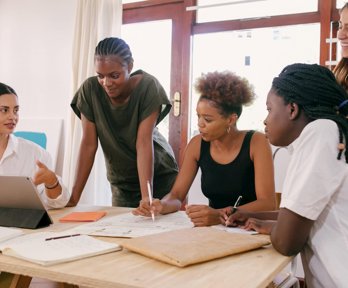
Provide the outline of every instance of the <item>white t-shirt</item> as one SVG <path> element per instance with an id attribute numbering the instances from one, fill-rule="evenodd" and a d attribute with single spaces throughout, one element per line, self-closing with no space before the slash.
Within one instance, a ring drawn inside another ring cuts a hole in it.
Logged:
<path id="1" fill-rule="evenodd" d="M 22 176 L 33 177 L 37 169 L 36 160 L 39 160 L 47 166 L 52 171 L 52 160 L 49 153 L 38 145 L 32 142 L 19 137 L 15 137 L 12 133 L 9 138 L 8 144 L 0 161 L 0 175 L 15 176 Z M 44 203 L 47 208 L 60 208 L 65 206 L 69 200 L 70 195 L 66 187 L 62 183 L 61 178 L 57 175 L 62 189 L 62 194 L 55 199 L 49 198 L 45 192 L 44 184 L 40 184 L 37 188 Z"/>
<path id="2" fill-rule="evenodd" d="M 315 287 L 332 288 L 348 287 L 348 270 L 346 264 L 348 260 L 348 166 L 343 152 L 341 160 L 337 160 L 338 151 L 339 135 L 337 124 L 330 120 L 321 119 L 309 123 L 303 130 L 301 134 L 288 148 L 292 155 L 283 186 L 282 200 L 280 206 L 288 209 L 302 216 L 315 221 L 307 242 L 301 253 L 306 281 L 310 288 Z"/>

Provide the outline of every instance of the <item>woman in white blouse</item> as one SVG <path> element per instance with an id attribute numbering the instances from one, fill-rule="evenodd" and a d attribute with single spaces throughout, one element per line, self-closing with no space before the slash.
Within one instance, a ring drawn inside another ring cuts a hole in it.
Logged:
<path id="1" fill-rule="evenodd" d="M 15 129 L 19 119 L 19 110 L 18 97 L 15 91 L 8 85 L 0 83 L 0 175 L 15 176 L 26 176 L 31 177 L 34 184 L 37 185 L 40 196 L 47 208 L 60 208 L 65 206 L 70 197 L 69 193 L 62 183 L 60 177 L 55 174 L 52 170 L 52 160 L 50 154 L 38 145 L 30 141 L 17 137 L 12 134 Z"/>

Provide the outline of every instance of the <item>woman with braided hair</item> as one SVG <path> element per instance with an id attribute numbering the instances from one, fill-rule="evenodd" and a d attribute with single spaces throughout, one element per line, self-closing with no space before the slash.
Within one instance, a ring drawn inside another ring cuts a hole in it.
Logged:
<path id="1" fill-rule="evenodd" d="M 71 107 L 82 122 L 83 135 L 81 143 L 74 186 L 68 206 L 75 206 L 78 202 L 92 167 L 99 140 L 103 151 L 107 170 L 107 177 L 111 185 L 113 206 L 137 207 L 141 201 L 149 201 L 147 186 L 148 181 L 153 187 L 154 197 L 161 198 L 170 191 L 178 172 L 177 164 L 171 147 L 156 127 L 170 111 L 171 105 L 164 89 L 157 79 L 151 75 L 141 70 L 132 73 L 133 65 L 133 59 L 131 51 L 127 43 L 119 38 L 106 38 L 99 42 L 95 50 L 94 62 L 97 76 L 88 78 L 77 91 L 71 103 Z"/>
<path id="2" fill-rule="evenodd" d="M 291 156 L 284 183 L 280 211 L 254 213 L 239 210 L 228 218 L 227 224 L 232 226 L 241 225 L 249 230 L 253 229 L 261 233 L 270 234 L 273 247 L 284 255 L 294 255 L 301 252 L 306 282 L 309 288 L 314 287 L 347 287 L 347 272 L 344 264 L 348 258 L 348 156 L 346 146 L 348 134 L 348 97 L 346 91 L 337 83 L 334 75 L 329 69 L 315 64 L 295 64 L 285 67 L 278 77 L 274 78 L 266 103 L 268 115 L 264 122 L 266 134 L 271 143 L 277 146 L 287 146 Z"/>
<path id="3" fill-rule="evenodd" d="M 339 29 L 337 34 L 337 38 L 339 39 L 341 47 L 341 51 L 342 57 L 338 64 L 335 67 L 333 71 L 336 77 L 338 82 L 347 90 L 348 90 L 348 2 L 344 4 L 340 11 Z"/>

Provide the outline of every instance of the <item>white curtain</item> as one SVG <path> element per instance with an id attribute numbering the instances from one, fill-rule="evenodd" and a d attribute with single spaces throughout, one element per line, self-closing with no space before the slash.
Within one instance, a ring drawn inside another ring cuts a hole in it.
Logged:
<path id="1" fill-rule="evenodd" d="M 94 64 L 94 51 L 99 41 L 107 37 L 119 37 L 121 33 L 122 17 L 122 0 L 78 0 L 76 15 L 75 33 L 73 45 L 73 86 L 72 96 L 86 78 L 95 75 Z M 104 205 L 111 205 L 111 193 L 110 186 L 106 178 L 106 172 L 103 154 L 100 147 L 98 149 L 93 168 L 90 175 L 80 200 L 79 204 Z M 67 118 L 68 124 L 67 145 L 65 151 L 63 178 L 64 182 L 68 187 L 71 192 L 74 180 L 79 147 L 82 135 L 81 120 L 75 116 L 71 109 Z"/>

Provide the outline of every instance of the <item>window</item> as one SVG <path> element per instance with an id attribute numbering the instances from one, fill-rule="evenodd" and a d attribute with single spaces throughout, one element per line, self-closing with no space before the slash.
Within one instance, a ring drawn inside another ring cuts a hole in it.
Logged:
<path id="1" fill-rule="evenodd" d="M 244 0 L 245 3 L 239 3 L 244 1 L 230 0 L 198 0 L 197 3 L 199 8 L 197 12 L 197 23 L 206 22 L 219 21 L 241 19 L 258 18 L 280 15 L 293 14 L 317 11 L 318 7 L 318 0 L 265 0 Z"/>
<path id="2" fill-rule="evenodd" d="M 264 128 L 263 121 L 267 113 L 265 104 L 267 95 L 273 78 L 280 73 L 281 69 L 288 65 L 296 62 L 311 63 L 319 63 L 320 37 L 320 28 L 319 24 L 307 24 L 305 25 L 300 25 L 255 29 L 244 31 L 235 31 L 195 35 L 193 38 L 193 53 L 192 82 L 203 73 L 215 71 L 231 70 L 241 76 L 247 78 L 254 87 L 257 97 L 255 102 L 249 107 L 244 108 L 242 115 L 238 122 L 238 129 L 254 129 L 263 131 Z M 191 107 L 190 128 L 190 137 L 197 133 L 197 127 L 196 104 L 199 96 L 192 90 Z M 246 59 L 250 59 L 249 65 L 246 65 Z"/>

